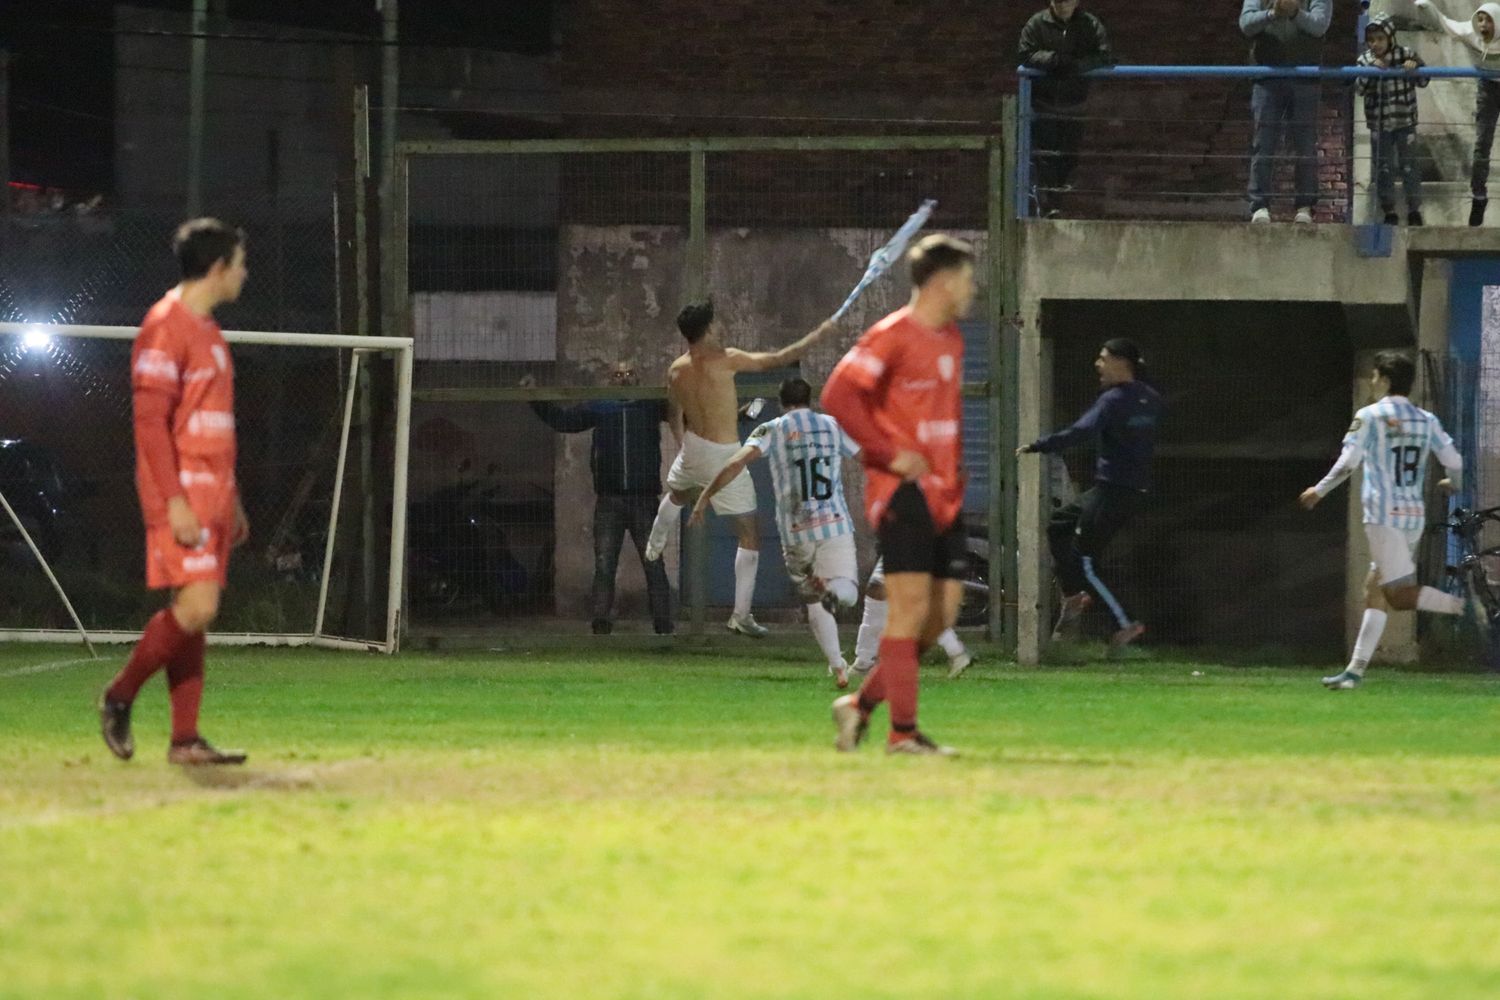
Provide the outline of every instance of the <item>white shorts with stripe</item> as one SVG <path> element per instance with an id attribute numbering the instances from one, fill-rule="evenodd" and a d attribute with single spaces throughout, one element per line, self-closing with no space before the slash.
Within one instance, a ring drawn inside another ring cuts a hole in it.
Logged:
<path id="1" fill-rule="evenodd" d="M 810 586 L 810 579 L 815 578 L 824 581 L 842 578 L 856 582 L 858 569 L 855 536 L 852 532 L 831 538 L 790 545 L 783 545 L 784 562 L 791 581 L 804 598 L 814 599 L 815 592 Z"/>
<path id="2" fill-rule="evenodd" d="M 688 430 L 684 435 L 682 448 L 672 465 L 667 478 L 667 489 L 676 492 L 700 491 L 708 486 L 721 470 L 730 462 L 741 447 L 738 443 L 719 443 L 709 441 Z M 752 513 L 757 507 L 755 488 L 749 472 L 744 470 L 712 498 L 709 503 L 719 516 L 734 516 Z"/>
<path id="3" fill-rule="evenodd" d="M 1400 529 L 1384 525 L 1364 524 L 1371 556 L 1371 566 L 1381 586 L 1390 586 L 1411 580 L 1417 575 L 1414 557 L 1423 532 L 1423 528 L 1409 529 Z"/>

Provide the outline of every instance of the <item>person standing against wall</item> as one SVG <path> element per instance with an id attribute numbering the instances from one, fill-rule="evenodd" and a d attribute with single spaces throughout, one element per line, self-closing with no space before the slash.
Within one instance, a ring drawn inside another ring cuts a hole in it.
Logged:
<path id="1" fill-rule="evenodd" d="M 1320 84 L 1319 80 L 1272 77 L 1254 81 L 1252 95 L 1254 125 L 1249 190 L 1252 223 L 1269 223 L 1277 151 L 1284 134 L 1289 134 L 1295 158 L 1295 222 L 1310 225 L 1318 196 L 1317 128 Z M 1331 21 L 1331 0 L 1244 0 L 1239 20 L 1241 32 L 1252 41 L 1252 59 L 1256 64 L 1271 67 L 1315 66 L 1320 64 L 1324 37 Z"/>
<path id="2" fill-rule="evenodd" d="M 1471 186 L 1472 198 L 1469 227 L 1483 226 L 1488 200 L 1487 184 L 1490 171 L 1491 154 L 1497 121 L 1500 117 L 1500 80 L 1483 78 L 1476 81 L 1475 120 L 1476 130 L 1471 169 Z M 1477 69 L 1500 72 L 1500 18 L 1500 3 L 1483 3 L 1468 22 L 1447 18 L 1437 11 L 1431 0 L 1416 0 L 1416 7 L 1435 16 L 1444 31 L 1465 44 Z"/>
<path id="3" fill-rule="evenodd" d="M 1080 10 L 1079 0 L 1050 0 L 1047 8 L 1031 17 L 1023 28 L 1018 45 L 1020 64 L 1046 73 L 1033 84 L 1033 121 L 1034 177 L 1039 214 L 1049 217 L 1057 216 L 1057 193 L 1066 190 L 1078 162 L 1086 124 L 1080 112 L 1089 95 L 1089 81 L 1080 74 L 1114 64 L 1104 23 L 1091 12 Z"/>
<path id="4" fill-rule="evenodd" d="M 661 559 L 647 560 L 645 550 L 660 495 L 661 426 L 667 419 L 666 401 L 661 399 L 596 400 L 569 407 L 540 399 L 531 403 L 534 413 L 554 430 L 565 434 L 593 430 L 590 460 L 596 498 L 594 517 L 595 566 L 591 589 L 592 633 L 605 636 L 613 631 L 615 586 L 620 553 L 627 531 L 635 546 L 644 571 L 655 633 L 670 634 L 675 630 L 670 604 L 670 585 Z M 635 364 L 626 360 L 613 365 L 608 376 L 611 387 L 638 387 L 640 380 Z M 536 385 L 535 378 L 528 375 L 521 383 L 524 388 Z"/>

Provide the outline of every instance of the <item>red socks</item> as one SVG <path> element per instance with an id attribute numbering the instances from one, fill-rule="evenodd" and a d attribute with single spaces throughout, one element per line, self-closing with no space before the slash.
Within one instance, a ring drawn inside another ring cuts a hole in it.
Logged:
<path id="1" fill-rule="evenodd" d="M 880 642 L 878 664 L 861 686 L 859 694 L 859 708 L 866 717 L 883 701 L 890 700 L 892 740 L 908 737 L 916 728 L 918 693 L 918 668 L 919 654 L 917 640 L 882 638 Z"/>
<path id="2" fill-rule="evenodd" d="M 200 633 L 186 638 L 175 655 L 166 665 L 170 695 L 172 724 L 172 743 L 177 744 L 192 742 L 198 738 L 197 726 L 203 686 L 204 670 L 205 636 Z"/>
<path id="3" fill-rule="evenodd" d="M 190 637 L 182 631 L 169 607 L 160 611 L 150 619 L 130 658 L 111 684 L 106 695 L 112 701 L 131 703 L 148 679 L 176 656 L 183 645 Z"/>
<path id="4" fill-rule="evenodd" d="M 172 739 L 174 743 L 190 742 L 198 737 L 197 725 L 203 685 L 205 637 L 202 633 L 189 634 L 182 631 L 169 607 L 159 612 L 150 619 L 128 662 L 110 685 L 106 695 L 110 700 L 132 703 L 141 688 L 157 670 L 166 667 L 170 692 L 172 723 Z"/>

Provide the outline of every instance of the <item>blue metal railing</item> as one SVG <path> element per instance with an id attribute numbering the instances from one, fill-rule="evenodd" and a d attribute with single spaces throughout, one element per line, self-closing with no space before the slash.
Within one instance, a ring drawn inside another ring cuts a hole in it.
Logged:
<path id="1" fill-rule="evenodd" d="M 1142 79 L 1182 79 L 1259 80 L 1275 78 L 1353 82 L 1363 78 L 1498 79 L 1500 75 L 1470 67 L 1426 67 L 1416 70 L 1385 70 L 1356 66 L 1334 67 L 1302 66 L 1295 67 L 1176 65 L 1123 65 L 1093 70 L 1077 75 L 1095 80 Z M 1048 75 L 1043 71 L 1024 66 L 1018 68 L 1019 83 L 1018 92 L 1017 182 L 1015 186 L 1015 210 L 1017 218 L 1029 218 L 1035 199 L 1033 180 L 1033 80 Z"/>

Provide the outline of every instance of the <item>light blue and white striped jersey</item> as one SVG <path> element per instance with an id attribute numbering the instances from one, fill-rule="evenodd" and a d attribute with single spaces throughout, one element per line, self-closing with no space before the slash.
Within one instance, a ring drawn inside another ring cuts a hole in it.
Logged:
<path id="1" fill-rule="evenodd" d="M 842 486 L 842 459 L 857 456 L 859 449 L 834 418 L 802 406 L 757 427 L 746 441 L 769 459 L 776 502 L 778 528 L 784 545 L 794 545 L 837 537 L 855 531 Z"/>
<path id="2" fill-rule="evenodd" d="M 1330 489 L 1357 465 L 1363 465 L 1362 496 L 1364 523 L 1389 527 L 1404 531 L 1420 531 L 1425 525 L 1425 482 L 1429 456 L 1436 455 L 1444 466 L 1455 473 L 1463 465 L 1452 441 L 1435 415 L 1412 404 L 1405 396 L 1389 396 L 1359 410 L 1344 440 L 1344 454 L 1325 481 Z"/>

